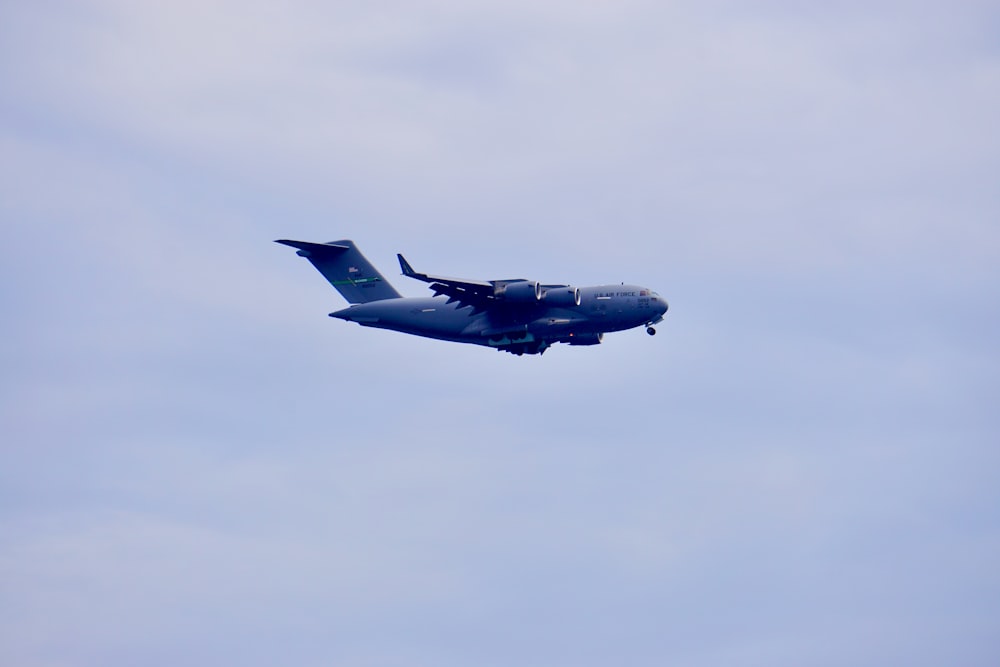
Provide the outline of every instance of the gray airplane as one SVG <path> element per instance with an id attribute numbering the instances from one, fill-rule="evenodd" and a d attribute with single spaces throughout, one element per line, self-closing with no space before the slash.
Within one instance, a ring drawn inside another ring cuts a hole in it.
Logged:
<path id="1" fill-rule="evenodd" d="M 569 285 L 547 285 L 523 279 L 478 281 L 439 277 L 416 272 L 401 255 L 397 255 L 403 275 L 430 284 L 434 297 L 403 298 L 348 239 L 321 244 L 291 240 L 279 240 L 275 242 L 296 248 L 348 301 L 350 307 L 328 314 L 333 317 L 367 326 L 449 341 L 483 345 L 515 354 L 541 354 L 554 343 L 574 345 L 600 344 L 604 333 L 645 326 L 648 334 L 656 334 L 652 325 L 660 322 L 668 308 L 667 302 L 655 292 L 643 287 L 621 284 L 577 288 Z"/>

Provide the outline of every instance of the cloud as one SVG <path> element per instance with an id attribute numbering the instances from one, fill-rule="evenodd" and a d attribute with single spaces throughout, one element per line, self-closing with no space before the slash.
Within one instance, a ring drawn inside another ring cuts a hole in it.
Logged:
<path id="1" fill-rule="evenodd" d="M 995 11 L 984 2 L 943 8 L 886 3 L 804 8 L 787 4 L 517 3 L 487 9 L 447 1 L 374 7 L 363 3 L 184 3 L 161 6 L 108 2 L 3 7 L 0 11 L 0 211 L 5 222 L 2 441 L 2 660 L 24 665 L 240 660 L 243 664 L 600 663 L 939 664 L 943 655 L 975 665 L 996 662 L 996 462 L 996 266 L 997 54 L 987 29 Z M 393 252 L 403 251 L 419 270 L 484 279 L 517 276 L 582 284 L 625 281 L 651 285 L 672 302 L 659 336 L 623 331 L 593 349 L 556 348 L 537 359 L 365 329 L 326 317 L 341 301 L 310 266 L 271 239 L 322 240 L 351 237 L 407 296 L 425 292 L 395 275 Z"/>

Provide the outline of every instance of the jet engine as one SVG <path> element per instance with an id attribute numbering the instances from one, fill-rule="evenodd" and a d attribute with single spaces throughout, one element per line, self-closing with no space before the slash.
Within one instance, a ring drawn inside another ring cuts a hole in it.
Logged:
<path id="1" fill-rule="evenodd" d="M 571 345 L 595 345 L 600 344 L 603 338 L 603 333 L 588 333 L 584 334 L 572 334 L 561 340 Z"/>
<path id="2" fill-rule="evenodd" d="M 542 292 L 540 284 L 534 281 L 517 281 L 496 284 L 494 290 L 494 296 L 498 299 L 506 302 L 523 304 L 536 303 L 542 299 Z"/>
<path id="3" fill-rule="evenodd" d="M 568 286 L 559 286 L 545 289 L 542 295 L 542 301 L 547 305 L 562 307 L 570 307 L 579 306 L 581 302 L 581 296 L 579 288 Z"/>

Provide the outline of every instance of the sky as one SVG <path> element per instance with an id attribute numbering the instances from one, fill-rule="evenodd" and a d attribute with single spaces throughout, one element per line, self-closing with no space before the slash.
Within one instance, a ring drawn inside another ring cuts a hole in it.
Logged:
<path id="1" fill-rule="evenodd" d="M 0 3 L 0 307 L 4 311 L 0 388 L 0 664 L 33 667 L 182 664 L 539 667 L 555 665 L 992 666 L 1000 663 L 1000 66 L 1000 11 L 993 2 L 502 2 L 129 1 Z M 394 253 L 403 252 L 418 271 L 483 280 L 518 277 L 579 285 L 625 282 L 652 287 L 672 304 L 656 338 L 637 330 L 606 335 L 603 344 L 522 357 L 331 321 L 341 297 L 277 238 L 325 241 L 350 237 L 405 296 L 426 296 L 426 286 L 398 275 Z"/>

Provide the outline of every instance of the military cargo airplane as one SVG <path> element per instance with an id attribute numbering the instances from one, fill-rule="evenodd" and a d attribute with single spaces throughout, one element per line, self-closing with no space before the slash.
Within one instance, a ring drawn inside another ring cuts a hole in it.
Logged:
<path id="1" fill-rule="evenodd" d="M 652 325 L 659 323 L 668 308 L 667 302 L 655 292 L 643 287 L 622 284 L 581 287 L 542 284 L 523 279 L 481 281 L 447 278 L 416 272 L 402 255 L 397 255 L 403 275 L 429 284 L 435 296 L 419 298 L 402 297 L 349 240 L 319 243 L 290 240 L 276 240 L 281 244 L 293 247 L 314 266 L 349 303 L 349 307 L 333 312 L 328 316 L 364 325 L 442 340 L 482 345 L 518 355 L 541 354 L 554 343 L 574 345 L 600 344 L 605 333 L 645 326 L 648 334 L 656 334 Z"/>

